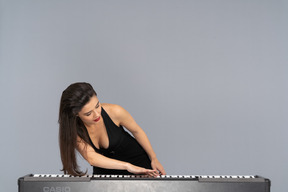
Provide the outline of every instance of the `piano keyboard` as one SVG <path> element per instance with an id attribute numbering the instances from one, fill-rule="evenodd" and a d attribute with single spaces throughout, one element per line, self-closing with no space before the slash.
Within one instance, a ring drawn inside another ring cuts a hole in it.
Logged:
<path id="1" fill-rule="evenodd" d="M 58 174 L 32 174 L 28 177 L 26 177 L 26 179 L 35 180 L 45 179 L 47 180 L 55 178 L 56 180 L 61 178 L 64 179 L 66 178 L 67 180 L 74 179 L 82 180 L 91 179 L 139 179 L 166 180 L 176 179 L 177 180 L 184 180 L 211 179 L 253 179 L 257 178 L 257 176 L 251 175 L 246 175 L 242 176 L 238 175 L 161 175 L 156 177 L 152 177 L 145 175 L 93 175 L 77 176 Z"/>
<path id="2" fill-rule="evenodd" d="M 134 191 L 141 192 L 152 192 L 156 191 L 179 192 L 183 191 L 188 192 L 241 192 L 270 192 L 270 180 L 256 175 L 180 175 L 163 175 L 156 177 L 151 177 L 144 175 L 95 175 L 75 176 L 60 174 L 31 174 L 18 178 L 18 184 L 19 192 L 88 192 L 96 192 L 117 191 L 130 192 Z"/>

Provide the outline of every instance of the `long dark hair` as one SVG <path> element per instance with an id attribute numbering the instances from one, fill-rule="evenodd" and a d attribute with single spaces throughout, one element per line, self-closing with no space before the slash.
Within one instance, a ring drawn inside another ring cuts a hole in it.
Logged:
<path id="1" fill-rule="evenodd" d="M 84 174 L 78 167 L 76 155 L 77 141 L 77 135 L 87 143 L 89 143 L 89 139 L 87 131 L 82 121 L 77 115 L 79 111 L 83 108 L 83 106 L 89 102 L 90 98 L 97 94 L 93 88 L 89 83 L 74 83 L 69 86 L 63 91 L 60 102 L 59 117 L 58 124 L 59 122 L 59 141 L 60 151 L 64 174 L 70 174 L 76 176 L 87 174 L 87 170 Z"/>

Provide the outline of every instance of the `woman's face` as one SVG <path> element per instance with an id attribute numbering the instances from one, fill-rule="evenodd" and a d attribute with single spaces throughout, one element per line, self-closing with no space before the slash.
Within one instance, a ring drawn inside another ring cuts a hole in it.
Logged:
<path id="1" fill-rule="evenodd" d="M 94 96 L 90 98 L 89 102 L 85 105 L 84 106 L 78 114 L 79 117 L 83 122 L 85 126 L 89 126 L 95 124 L 96 124 L 100 121 L 101 117 L 101 105 L 96 95 L 94 95 Z"/>

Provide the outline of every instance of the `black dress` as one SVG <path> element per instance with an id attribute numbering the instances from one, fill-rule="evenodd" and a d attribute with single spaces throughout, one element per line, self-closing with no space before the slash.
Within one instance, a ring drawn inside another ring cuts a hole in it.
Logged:
<path id="1" fill-rule="evenodd" d="M 109 142 L 109 146 L 107 149 L 101 148 L 100 149 L 96 148 L 91 139 L 89 138 L 91 146 L 93 147 L 96 152 L 110 158 L 123 161 L 128 162 L 134 165 L 149 169 L 151 169 L 151 162 L 147 154 L 141 146 L 134 137 L 133 137 L 120 126 L 115 125 L 114 123 L 104 109 L 102 108 L 101 116 L 102 116 L 107 131 Z M 93 174 L 100 174 L 123 175 L 131 175 L 131 173 L 125 170 L 121 170 L 107 169 L 102 168 L 93 166 Z"/>

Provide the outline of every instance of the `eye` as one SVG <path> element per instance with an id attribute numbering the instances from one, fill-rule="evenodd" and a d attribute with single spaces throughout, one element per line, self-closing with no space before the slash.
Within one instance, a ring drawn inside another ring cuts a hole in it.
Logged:
<path id="1" fill-rule="evenodd" d="M 86 112 L 85 116 L 90 116 L 91 114 L 91 112 L 87 113 Z"/>

